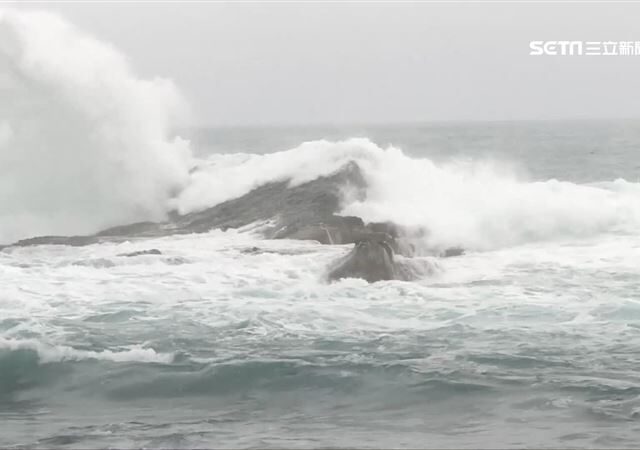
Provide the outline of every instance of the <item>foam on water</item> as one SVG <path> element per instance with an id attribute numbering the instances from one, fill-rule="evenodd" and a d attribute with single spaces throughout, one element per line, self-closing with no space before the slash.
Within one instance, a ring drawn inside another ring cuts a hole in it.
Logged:
<path id="1" fill-rule="evenodd" d="M 370 284 L 353 278 L 326 285 L 322 275 L 327 266 L 349 250 L 349 246 L 325 246 L 311 242 L 280 240 L 266 242 L 248 233 L 214 231 L 210 233 L 76 247 L 46 246 L 6 249 L 0 253 L 0 309 L 0 360 L 9 378 L 1 392 L 15 399 L 36 397 L 40 402 L 62 405 L 68 421 L 42 421 L 36 438 L 83 434 L 75 425 L 79 420 L 94 428 L 106 423 L 175 424 L 175 433 L 189 433 L 187 422 L 204 426 L 199 445 L 218 441 L 236 447 L 244 435 L 247 445 L 258 446 L 267 431 L 250 427 L 251 420 L 270 417 L 280 436 L 295 440 L 310 433 L 323 445 L 353 446 L 359 432 L 342 423 L 340 417 L 379 439 L 411 429 L 414 434 L 406 446 L 427 438 L 444 447 L 495 443 L 513 447 L 533 425 L 547 427 L 545 438 L 528 435 L 527 443 L 548 444 L 567 434 L 566 421 L 582 436 L 569 442 L 594 445 L 591 422 L 583 418 L 585 410 L 607 415 L 607 425 L 629 440 L 628 422 L 636 407 L 634 356 L 640 341 L 640 307 L 633 295 L 639 287 L 640 237 L 613 234 L 534 243 L 441 260 L 442 271 L 415 283 L 393 281 Z M 149 445 L 147 428 L 121 430 L 131 446 Z M 25 422 L 16 422 L 17 428 L 5 434 L 2 443 L 28 442 Z M 116 445 L 114 435 L 84 437 L 86 447 Z M 201 418 L 232 409 L 238 413 L 213 427 Z M 504 430 L 505 419 L 526 417 L 513 436 Z M 155 248 L 162 253 L 129 258 L 119 254 Z M 96 405 L 103 415 L 81 418 L 88 402 Z M 456 425 L 462 416 L 482 428 L 474 432 Z M 37 353 L 38 366 L 24 361 L 19 352 Z M 84 260 L 109 260 L 114 264 L 73 264 Z M 321 420 L 327 428 L 309 430 L 306 424 Z M 153 418 L 140 405 L 155 405 Z M 384 433 L 371 426 L 372 420 L 385 425 Z M 170 265 L 168 258 L 182 258 L 182 265 Z M 245 251 L 258 246 L 263 252 Z"/>
<path id="2" fill-rule="evenodd" d="M 41 363 L 45 363 L 69 361 L 98 360 L 117 362 L 144 362 L 169 363 L 174 360 L 174 355 L 170 354 L 160 354 L 149 348 L 144 348 L 140 346 L 134 346 L 130 349 L 118 351 L 106 350 L 99 351 L 81 350 L 64 345 L 50 345 L 34 339 L 12 339 L 0 338 L 0 352 L 4 350 L 14 351 L 21 350 L 27 350 L 36 352 Z"/>
<path id="3" fill-rule="evenodd" d="M 618 179 L 585 185 L 553 180 L 528 181 L 498 161 L 435 161 L 410 157 L 397 147 L 382 148 L 367 139 L 308 142 L 290 150 L 267 155 L 216 155 L 194 162 L 185 143 L 168 138 L 179 99 L 170 82 L 135 78 L 122 55 L 49 14 L 0 12 L 0 90 L 7 101 L 0 102 L 0 243 L 37 234 L 94 232 L 106 226 L 146 219 L 161 219 L 168 210 L 195 211 L 244 194 L 263 183 L 289 179 L 295 185 L 328 174 L 355 160 L 368 184 L 367 200 L 358 202 L 346 193 L 343 213 L 427 228 L 431 246 L 461 245 L 471 251 L 461 257 L 440 260 L 437 272 L 416 282 L 344 280 L 329 285 L 323 277 L 329 264 L 349 251 L 349 246 L 324 246 L 314 242 L 261 239 L 249 229 L 73 247 L 63 246 L 10 247 L 0 251 L 0 446 L 167 447 L 363 446 L 416 447 L 428 442 L 434 447 L 637 446 L 637 431 L 630 425 L 638 416 L 637 349 L 640 345 L 640 184 Z M 151 249 L 160 250 L 132 257 L 121 255 Z"/>

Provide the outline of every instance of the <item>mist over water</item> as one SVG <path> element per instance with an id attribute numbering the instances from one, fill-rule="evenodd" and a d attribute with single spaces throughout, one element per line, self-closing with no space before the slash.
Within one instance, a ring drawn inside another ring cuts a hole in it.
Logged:
<path id="1" fill-rule="evenodd" d="M 37 235 L 91 233 L 106 227 L 140 220 L 161 220 L 166 212 L 168 199 L 186 184 L 190 161 L 190 151 L 188 143 L 172 136 L 172 128 L 186 111 L 183 101 L 171 82 L 163 79 L 144 80 L 136 77 L 125 57 L 109 45 L 95 40 L 58 17 L 47 13 L 0 10 L 0 180 L 0 243 Z"/>
<path id="2" fill-rule="evenodd" d="M 247 229 L 102 243 L 78 247 L 49 245 L 3 248 L 0 258 L 0 447 L 59 448 L 348 447 L 369 448 L 636 447 L 639 433 L 640 265 L 640 191 L 639 172 L 640 124 L 634 122 L 445 124 L 190 130 L 185 127 L 183 101 L 170 80 L 138 78 L 123 55 L 50 14 L 0 11 L 0 244 L 35 235 L 88 233 L 141 220 L 162 220 L 170 210 L 188 214 L 230 200 L 268 182 L 288 180 L 292 186 L 327 175 L 354 160 L 367 181 L 367 199 L 358 201 L 345 190 L 342 214 L 426 228 L 425 244 L 431 247 L 463 246 L 466 255 L 438 260 L 434 273 L 415 282 L 344 279 L 329 285 L 324 278 L 328 266 L 350 248 L 295 240 L 265 240 Z M 174 136 L 177 125 L 192 142 Z"/>

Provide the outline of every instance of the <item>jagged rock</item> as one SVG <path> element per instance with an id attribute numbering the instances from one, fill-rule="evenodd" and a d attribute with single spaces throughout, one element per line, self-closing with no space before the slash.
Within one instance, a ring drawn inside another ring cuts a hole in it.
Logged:
<path id="1" fill-rule="evenodd" d="M 180 234 L 208 232 L 213 229 L 241 228 L 260 223 L 268 224 L 259 229 L 267 239 L 290 239 L 313 240 L 330 245 L 355 244 L 354 250 L 330 271 L 330 279 L 336 279 L 348 276 L 356 276 L 371 281 L 387 279 L 414 279 L 425 274 L 425 268 L 394 256 L 399 255 L 406 257 L 430 255 L 457 256 L 464 252 L 461 248 L 441 249 L 432 249 L 425 246 L 428 231 L 423 228 L 405 228 L 391 222 L 365 223 L 358 217 L 337 215 L 341 210 L 344 192 L 349 192 L 351 200 L 365 201 L 366 197 L 366 183 L 358 165 L 352 161 L 333 174 L 291 187 L 289 180 L 269 183 L 258 187 L 238 198 L 227 201 L 202 211 L 182 215 L 172 212 L 167 221 L 161 223 L 143 222 L 109 228 L 91 236 L 56 236 L 38 237 L 20 241 L 14 245 L 19 246 L 53 244 L 58 245 L 85 245 L 103 242 L 121 242 L 127 240 Z M 124 254 L 118 256 L 136 256 L 144 254 L 162 254 L 156 249 Z M 248 253 L 263 253 L 259 250 L 249 250 Z"/>
<path id="2" fill-rule="evenodd" d="M 264 231 L 266 238 L 290 238 L 298 233 L 304 234 L 305 227 L 321 225 L 346 229 L 355 225 L 363 226 L 362 220 L 358 218 L 341 217 L 335 215 L 341 208 L 344 188 L 353 192 L 357 199 L 364 200 L 366 193 L 366 184 L 359 168 L 356 163 L 349 163 L 333 175 L 322 177 L 297 186 L 289 186 L 289 181 L 271 183 L 261 186 L 238 198 L 220 204 L 202 211 L 179 217 L 175 222 L 177 227 L 192 232 L 208 231 L 215 228 L 225 229 L 230 228 L 237 228 L 261 221 L 274 220 L 273 226 Z M 320 237 L 322 233 L 314 232 L 309 234 Z"/>
<path id="3" fill-rule="evenodd" d="M 365 240 L 357 243 L 348 254 L 331 265 L 327 277 L 331 281 L 336 281 L 345 278 L 360 278 L 370 282 L 374 282 L 386 280 L 393 280 L 412 281 L 434 273 L 438 266 L 428 259 L 406 258 L 394 254 L 392 247 L 385 241 L 373 241 Z"/>
<path id="4" fill-rule="evenodd" d="M 315 240 L 323 244 L 334 245 L 341 245 L 355 243 L 365 240 L 380 242 L 384 241 L 390 243 L 395 240 L 388 233 L 373 231 L 363 224 L 360 218 L 356 218 L 360 223 L 350 220 L 341 221 L 335 219 L 343 219 L 338 216 L 334 216 L 329 224 L 324 223 L 308 224 L 297 227 L 293 230 L 289 227 L 281 230 L 273 236 L 275 239 L 283 238 L 305 240 Z"/>
<path id="5" fill-rule="evenodd" d="M 344 189 L 348 189 L 359 200 L 364 200 L 366 193 L 366 184 L 358 165 L 351 162 L 332 175 L 321 177 L 297 186 L 289 186 L 289 180 L 265 184 L 238 198 L 227 201 L 205 210 L 184 215 L 170 214 L 169 221 L 160 223 L 142 222 L 109 228 L 90 236 L 49 236 L 26 239 L 13 244 L 18 246 L 41 245 L 87 245 L 99 242 L 112 241 L 118 242 L 126 239 L 156 237 L 179 234 L 208 232 L 213 229 L 223 229 L 238 228 L 258 222 L 274 220 L 273 226 L 263 231 L 266 238 L 322 239 L 322 234 L 312 227 L 330 227 L 339 242 L 344 243 L 353 242 L 354 237 L 348 237 L 352 229 L 363 229 L 364 225 L 361 219 L 356 217 L 343 217 L 334 215 L 341 209 Z"/>
<path id="6" fill-rule="evenodd" d="M 344 257 L 337 261 L 329 271 L 328 278 L 331 281 L 339 280 L 345 278 L 360 278 L 370 282 L 397 279 L 397 274 L 394 266 L 393 255 L 393 251 L 386 242 L 378 242 L 365 240 L 356 244 L 352 250 Z"/>

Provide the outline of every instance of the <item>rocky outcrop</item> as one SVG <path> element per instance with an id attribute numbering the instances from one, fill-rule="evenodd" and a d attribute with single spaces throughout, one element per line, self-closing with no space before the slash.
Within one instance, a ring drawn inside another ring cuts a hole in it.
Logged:
<path id="1" fill-rule="evenodd" d="M 348 189 L 356 199 L 363 200 L 366 196 L 366 184 L 359 168 L 355 163 L 349 163 L 333 175 L 319 178 L 297 186 L 289 186 L 289 180 L 266 184 L 255 189 L 243 196 L 220 204 L 202 211 L 178 217 L 175 221 L 176 228 L 190 232 L 201 232 L 217 228 L 221 229 L 238 228 L 257 222 L 271 221 L 272 225 L 263 230 L 266 238 L 306 238 L 305 231 L 309 228 L 309 236 L 322 238 L 322 233 L 312 233 L 310 229 L 317 226 L 333 227 L 343 230 L 348 230 L 363 223 L 359 218 L 340 217 L 335 215 L 341 208 L 344 190 Z"/>
<path id="2" fill-rule="evenodd" d="M 332 264 L 327 273 L 327 278 L 330 282 L 346 278 L 359 278 L 371 282 L 390 280 L 412 281 L 434 273 L 438 268 L 437 264 L 430 260 L 422 258 L 407 258 L 395 254 L 389 243 L 385 241 L 376 241 L 364 240 L 357 243 L 349 253 Z"/>
<path id="3" fill-rule="evenodd" d="M 327 277 L 331 281 L 339 280 L 345 278 L 360 278 L 370 282 L 398 279 L 398 272 L 394 266 L 394 255 L 393 251 L 388 243 L 384 241 L 376 241 L 362 240 L 356 244 L 352 250 L 344 257 L 337 261 L 330 269 Z"/>
<path id="4" fill-rule="evenodd" d="M 205 210 L 184 215 L 173 213 L 165 223 L 144 222 L 110 228 L 91 236 L 53 236 L 32 238 L 17 242 L 16 246 L 39 245 L 85 245 L 107 241 L 120 241 L 189 233 L 201 233 L 216 229 L 242 228 L 254 224 L 261 223 L 260 232 L 268 239 L 291 239 L 312 240 L 329 245 L 355 244 L 354 249 L 330 270 L 329 278 L 333 280 L 348 277 L 358 277 L 371 281 L 394 279 L 410 280 L 424 275 L 425 270 L 418 264 L 408 264 L 398 260 L 397 255 L 408 257 L 429 254 L 445 256 L 454 256 L 462 253 L 461 249 L 434 250 L 423 247 L 427 231 L 422 228 L 408 229 L 390 222 L 380 223 L 366 223 L 359 217 L 337 215 L 344 200 L 344 193 L 348 192 L 352 200 L 364 200 L 366 196 L 366 182 L 358 165 L 351 162 L 332 175 L 320 178 L 295 186 L 290 186 L 289 179 L 263 185 L 238 198 L 227 201 Z M 158 254 L 154 248 L 154 253 L 137 252 L 120 256 L 137 256 L 141 254 Z"/>

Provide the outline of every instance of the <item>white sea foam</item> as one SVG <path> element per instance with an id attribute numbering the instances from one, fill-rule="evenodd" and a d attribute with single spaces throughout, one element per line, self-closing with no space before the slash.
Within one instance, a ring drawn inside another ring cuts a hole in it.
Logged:
<path id="1" fill-rule="evenodd" d="M 532 182 L 520 179 L 513 173 L 497 163 L 485 161 L 455 161 L 439 165 L 426 158 L 411 158 L 395 147 L 382 148 L 367 139 L 353 139 L 340 142 L 317 141 L 305 143 L 291 150 L 265 155 L 214 155 L 193 174 L 191 182 L 177 200 L 177 208 L 183 213 L 200 209 L 244 194 L 259 185 L 271 181 L 290 179 L 292 186 L 331 173 L 350 161 L 356 161 L 361 168 L 368 184 L 367 199 L 361 202 L 345 202 L 343 213 L 360 216 L 367 221 L 391 220 L 402 225 L 427 227 L 429 244 L 439 246 L 461 245 L 467 248 L 481 250 L 548 239 L 588 236 L 603 232 L 636 229 L 640 223 L 640 184 L 623 181 L 593 185 L 582 185 L 554 180 Z"/>
<path id="2" fill-rule="evenodd" d="M 161 219 L 166 212 L 167 200 L 187 182 L 190 159 L 189 143 L 170 136 L 172 126 L 187 112 L 173 83 L 163 79 L 144 80 L 136 77 L 123 56 L 111 46 L 93 39 L 58 17 L 49 13 L 0 10 L 0 183 L 0 243 L 35 235 L 89 233 L 108 226 L 146 219 Z"/>
<path id="3" fill-rule="evenodd" d="M 36 352 L 41 363 L 47 363 L 68 361 L 99 360 L 118 362 L 171 363 L 174 359 L 174 355 L 166 353 L 159 353 L 152 349 L 139 346 L 134 346 L 128 349 L 117 351 L 107 350 L 97 351 L 81 350 L 65 345 L 49 345 L 34 339 L 10 339 L 0 338 L 0 350 L 8 350 L 12 351 L 21 350 L 30 350 Z"/>

